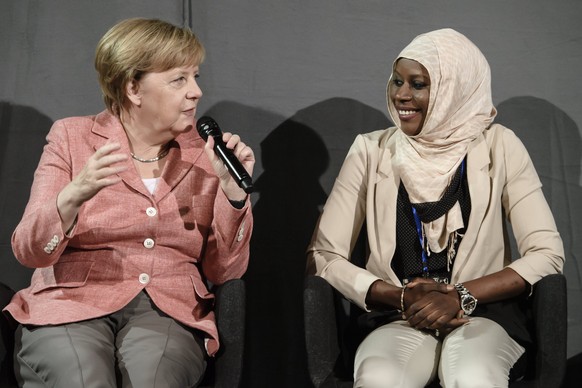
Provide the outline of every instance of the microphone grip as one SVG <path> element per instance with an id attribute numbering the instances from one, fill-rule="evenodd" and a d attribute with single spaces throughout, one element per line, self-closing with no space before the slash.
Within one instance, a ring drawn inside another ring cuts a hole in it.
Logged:
<path id="1" fill-rule="evenodd" d="M 226 147 L 226 145 L 222 139 L 222 132 L 216 122 L 210 117 L 204 116 L 197 121 L 196 126 L 199 134 L 206 142 L 209 135 L 212 136 L 215 142 L 214 151 L 224 164 L 231 176 L 244 191 L 249 195 L 254 189 L 252 179 L 241 163 L 231 150 Z"/>
<path id="2" fill-rule="evenodd" d="M 222 138 L 218 136 L 213 136 L 215 143 L 214 150 L 225 165 L 228 171 L 233 178 L 244 191 L 249 194 L 253 192 L 254 189 L 252 179 L 246 171 L 241 165 L 240 161 L 236 157 L 226 146 L 222 140 Z"/>

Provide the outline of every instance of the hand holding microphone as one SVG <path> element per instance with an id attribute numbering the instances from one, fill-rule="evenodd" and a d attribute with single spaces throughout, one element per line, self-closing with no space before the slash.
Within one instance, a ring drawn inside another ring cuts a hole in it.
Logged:
<path id="1" fill-rule="evenodd" d="M 234 146 L 234 149 L 228 148 L 223 139 L 223 133 L 215 120 L 208 116 L 204 116 L 197 120 L 196 126 L 198 133 L 206 142 L 210 136 L 214 143 L 213 149 L 216 155 L 222 162 L 231 176 L 239 187 L 247 194 L 252 192 L 254 188 L 251 177 L 239 159 L 239 157 L 248 158 L 254 162 L 254 156 L 251 149 L 243 143 L 238 141 Z M 228 139 L 229 144 L 233 138 Z"/>

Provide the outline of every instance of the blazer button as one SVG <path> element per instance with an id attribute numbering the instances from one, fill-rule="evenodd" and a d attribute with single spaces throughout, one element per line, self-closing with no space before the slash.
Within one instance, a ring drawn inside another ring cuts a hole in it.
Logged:
<path id="1" fill-rule="evenodd" d="M 149 238 L 148 238 L 144 240 L 143 244 L 145 248 L 149 249 L 153 248 L 155 244 L 153 239 Z"/>
<path id="2" fill-rule="evenodd" d="M 157 215 L 157 210 L 153 207 L 149 207 L 146 209 L 146 213 L 149 217 L 153 217 Z"/>
<path id="3" fill-rule="evenodd" d="M 149 283 L 150 279 L 149 275 L 145 273 L 141 273 L 138 278 L 140 283 L 145 285 Z"/>
<path id="4" fill-rule="evenodd" d="M 237 241 L 239 242 L 243 240 L 244 236 L 245 222 L 243 221 L 238 232 Z"/>

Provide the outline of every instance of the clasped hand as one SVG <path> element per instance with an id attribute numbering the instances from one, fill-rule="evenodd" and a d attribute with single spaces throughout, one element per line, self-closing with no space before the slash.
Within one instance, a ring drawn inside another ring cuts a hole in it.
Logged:
<path id="1" fill-rule="evenodd" d="M 412 327 L 420 330 L 425 329 L 438 330 L 441 336 L 447 334 L 454 329 L 470 321 L 463 316 L 463 312 L 460 308 L 458 293 L 452 285 L 437 282 L 431 279 L 427 279 L 417 278 L 408 284 L 404 293 L 404 302 L 405 310 L 402 315 Z"/>

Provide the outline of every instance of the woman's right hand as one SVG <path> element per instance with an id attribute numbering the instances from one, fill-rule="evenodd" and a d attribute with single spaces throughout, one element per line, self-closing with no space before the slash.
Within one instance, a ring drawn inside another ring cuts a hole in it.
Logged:
<path id="1" fill-rule="evenodd" d="M 467 323 L 468 319 L 463 317 L 457 292 L 453 286 L 441 283 L 438 283 L 431 279 L 414 279 L 407 287 L 404 298 L 406 309 L 404 316 L 411 326 L 419 329 L 427 329 L 438 330 L 442 334 L 447 334 L 455 328 Z"/>
<path id="2" fill-rule="evenodd" d="M 103 188 L 119 183 L 121 179 L 117 174 L 127 169 L 126 165 L 117 164 L 127 160 L 128 155 L 115 152 L 121 148 L 120 143 L 108 143 L 98 149 L 89 159 L 79 174 L 68 184 L 62 189 L 57 198 L 57 205 L 62 222 L 64 230 L 68 230 L 72 225 L 82 204 L 96 195 Z"/>

